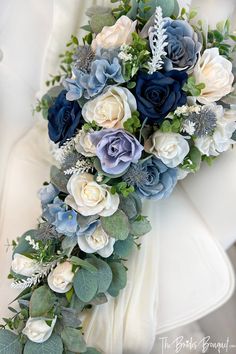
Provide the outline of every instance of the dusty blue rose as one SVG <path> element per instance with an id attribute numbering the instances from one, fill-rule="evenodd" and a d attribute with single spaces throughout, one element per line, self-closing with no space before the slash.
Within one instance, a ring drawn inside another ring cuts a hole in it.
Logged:
<path id="1" fill-rule="evenodd" d="M 103 90 L 109 79 L 117 83 L 121 83 L 125 81 L 124 80 L 121 71 L 121 66 L 116 52 L 112 51 L 106 51 L 100 53 L 96 55 L 95 59 L 91 64 L 90 72 L 85 72 L 74 67 L 73 72 L 75 78 L 71 79 L 66 79 L 64 82 L 64 86 L 68 92 L 67 93 L 66 98 L 71 101 L 79 99 L 83 96 L 88 99 L 97 95 Z"/>
<path id="2" fill-rule="evenodd" d="M 133 185 L 140 196 L 147 199 L 161 199 L 169 197 L 175 186 L 177 181 L 177 168 L 169 168 L 160 160 L 155 157 L 151 157 L 143 162 L 140 162 L 136 165 L 131 165 L 131 166 L 127 173 L 123 176 L 123 180 L 127 182 L 129 185 Z"/>
<path id="3" fill-rule="evenodd" d="M 142 153 L 143 147 L 134 136 L 121 129 L 106 129 L 90 134 L 91 141 L 96 147 L 96 153 L 101 163 L 103 171 L 109 174 L 115 175 L 123 173 L 129 167 L 132 162 L 137 162 L 140 158 Z"/>
<path id="4" fill-rule="evenodd" d="M 180 70 L 186 70 L 194 66 L 197 62 L 202 45 L 199 40 L 197 33 L 193 29 L 189 23 L 183 20 L 173 20 L 170 18 L 165 18 L 164 20 L 165 22 L 164 27 L 166 30 L 167 39 L 168 45 L 164 48 L 167 53 L 164 64 L 166 72 L 167 71 L 175 69 Z"/>
<path id="5" fill-rule="evenodd" d="M 172 70 L 172 71 L 161 73 L 163 72 L 155 72 L 151 75 L 147 73 L 139 71 L 137 78 L 137 82 L 135 90 L 135 94 L 137 102 L 138 110 L 140 113 L 143 120 L 147 118 L 151 121 L 161 123 L 168 114 L 169 112 L 173 112 L 177 107 L 185 104 L 187 100 L 186 95 L 182 88 L 188 77 L 187 73 L 183 71 Z"/>

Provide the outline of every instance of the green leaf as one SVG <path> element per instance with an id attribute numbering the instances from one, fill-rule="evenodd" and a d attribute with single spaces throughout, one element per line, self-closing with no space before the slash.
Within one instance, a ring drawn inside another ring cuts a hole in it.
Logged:
<path id="1" fill-rule="evenodd" d="M 75 256 L 72 256 L 70 260 L 73 264 L 77 265 L 89 271 L 95 273 L 93 272 L 97 272 L 97 268 L 91 264 L 87 260 L 83 260 Z"/>
<path id="2" fill-rule="evenodd" d="M 75 292 L 77 296 L 80 300 L 84 302 L 88 302 L 92 300 L 96 294 L 97 292 L 98 287 L 98 283 L 96 275 L 96 273 L 92 273 L 85 269 L 79 269 L 76 273 L 74 277 L 73 284 Z"/>
<path id="3" fill-rule="evenodd" d="M 55 166 L 52 166 L 50 171 L 50 175 L 51 183 L 56 187 L 62 192 L 68 194 L 67 188 L 68 178 L 62 171 Z"/>
<path id="4" fill-rule="evenodd" d="M 85 353 L 84 351 L 84 354 L 100 354 L 102 353 L 96 350 L 96 349 L 92 347 L 88 347 Z"/>
<path id="5" fill-rule="evenodd" d="M 42 343 L 36 343 L 29 340 L 27 341 L 25 345 L 23 354 L 62 354 L 63 352 L 63 344 L 61 339 L 59 335 L 56 334 L 52 334 L 50 338 L 46 341 Z"/>
<path id="6" fill-rule="evenodd" d="M 77 328 L 81 325 L 81 321 L 79 317 L 80 315 L 80 311 L 75 310 L 77 309 L 63 307 L 61 311 L 62 318 L 63 322 L 64 325 L 70 327 Z"/>
<path id="7" fill-rule="evenodd" d="M 136 220 L 132 223 L 131 224 L 131 228 L 130 233 L 135 236 L 142 236 L 146 234 L 151 231 L 151 225 L 148 219 L 144 217 L 143 216 L 140 220 Z"/>
<path id="8" fill-rule="evenodd" d="M 127 238 L 129 234 L 130 228 L 129 222 L 128 218 L 123 211 L 119 210 L 117 210 L 114 214 L 108 217 L 101 217 L 101 223 L 104 230 L 109 236 L 119 240 L 123 240 Z"/>
<path id="9" fill-rule="evenodd" d="M 213 34 L 215 38 L 218 42 L 222 42 L 224 40 L 224 36 L 217 30 L 215 30 L 214 29 Z"/>
<path id="10" fill-rule="evenodd" d="M 34 236 L 36 232 L 36 230 L 30 230 L 26 232 L 19 238 L 17 246 L 14 248 L 13 255 L 17 253 L 24 254 L 35 253 L 35 251 L 29 243 L 29 242 L 25 240 L 26 236 L 31 236 L 32 239 L 34 239 Z"/>
<path id="11" fill-rule="evenodd" d="M 20 337 L 18 336 L 14 333 L 8 330 L 4 329 L 0 330 L 0 354 L 21 354 L 22 352 L 22 346 L 20 342 Z"/>
<path id="12" fill-rule="evenodd" d="M 96 34 L 101 32 L 104 26 L 113 26 L 116 21 L 114 17 L 111 13 L 107 13 L 103 14 L 99 13 L 99 14 L 92 15 L 90 25 L 92 32 L 96 33 Z"/>
<path id="13" fill-rule="evenodd" d="M 122 241 L 122 240 L 117 241 L 114 245 L 114 253 L 120 257 L 123 258 L 127 258 L 131 252 L 133 248 L 134 244 L 134 241 L 132 236 L 128 236 L 128 238 L 127 239 Z"/>
<path id="14" fill-rule="evenodd" d="M 65 345 L 67 350 L 77 353 L 77 352 L 84 353 L 86 350 L 86 344 L 84 340 L 83 336 L 80 330 L 70 327 L 65 327 L 61 334 L 61 337 Z"/>
<path id="15" fill-rule="evenodd" d="M 111 262 L 110 265 L 113 275 L 112 282 L 108 290 L 108 292 L 111 296 L 115 297 L 118 296 L 120 290 L 124 288 L 125 288 L 127 281 L 127 273 L 125 268 L 121 263 L 117 262 Z"/>
<path id="16" fill-rule="evenodd" d="M 194 147 L 191 147 L 189 154 L 189 156 L 191 160 L 196 167 L 195 166 L 195 171 L 196 171 L 200 168 L 201 160 L 201 156 L 202 156 L 200 151 L 199 151 L 197 147 L 193 146 Z"/>
<path id="17" fill-rule="evenodd" d="M 108 300 L 105 294 L 103 293 L 99 293 L 101 294 L 97 294 L 97 295 L 90 303 L 90 304 L 95 306 L 99 305 L 104 304 L 107 302 L 108 302 Z"/>
<path id="18" fill-rule="evenodd" d="M 99 293 L 103 293 L 106 292 L 110 285 L 112 281 L 112 271 L 109 265 L 104 261 L 96 257 L 94 257 L 90 259 L 87 259 L 89 263 L 91 263 L 97 270 L 96 276 L 98 284 L 98 291 Z"/>
<path id="19" fill-rule="evenodd" d="M 125 197 L 121 195 L 120 196 L 120 200 L 119 209 L 123 211 L 128 218 L 129 219 L 133 219 L 138 215 L 141 213 L 142 205 L 140 197 L 135 193 L 132 193 L 127 196 L 129 197 Z"/>
<path id="20" fill-rule="evenodd" d="M 41 286 L 35 290 L 34 291 L 30 300 L 30 304 L 29 309 L 30 307 L 30 313 L 31 317 L 37 317 L 46 316 L 47 314 L 52 308 L 55 302 L 56 298 L 54 294 L 49 288 L 47 285 L 42 285 L 44 286 Z"/>

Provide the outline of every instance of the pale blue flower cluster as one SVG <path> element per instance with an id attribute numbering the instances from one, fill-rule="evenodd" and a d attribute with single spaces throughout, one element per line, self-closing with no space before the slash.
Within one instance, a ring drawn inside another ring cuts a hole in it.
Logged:
<path id="1" fill-rule="evenodd" d="M 80 99 L 82 97 L 88 99 L 97 95 L 103 90 L 106 85 L 108 81 L 112 81 L 116 83 L 123 83 L 124 81 L 121 71 L 121 67 L 119 59 L 116 51 L 104 51 L 98 53 L 95 57 L 93 62 L 91 63 L 91 67 L 89 72 L 85 72 L 76 68 L 75 65 L 72 69 L 73 77 L 69 78 L 64 81 L 64 86 L 68 92 L 66 96 L 67 100 L 72 101 Z"/>
<path id="2" fill-rule="evenodd" d="M 51 224 L 55 226 L 57 232 L 66 236 L 72 237 L 76 236 L 80 236 L 94 231 L 94 227 L 98 224 L 95 223 L 98 221 L 93 219 L 95 218 L 84 220 L 81 226 L 79 220 L 80 215 L 76 211 L 69 209 L 69 206 L 62 201 L 57 195 L 53 200 L 49 200 L 49 203 L 42 204 L 43 206 L 43 215 L 42 213 L 43 218 L 47 220 Z M 46 192 L 46 190 L 43 191 Z"/>

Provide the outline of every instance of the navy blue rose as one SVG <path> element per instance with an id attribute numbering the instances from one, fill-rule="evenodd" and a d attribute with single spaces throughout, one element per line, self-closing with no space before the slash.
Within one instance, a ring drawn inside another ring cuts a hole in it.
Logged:
<path id="1" fill-rule="evenodd" d="M 141 161 L 137 164 L 132 164 L 130 168 L 127 172 L 122 178 L 129 185 L 134 186 L 136 191 L 142 198 L 149 199 L 161 199 L 169 197 L 173 190 L 177 182 L 177 169 L 167 167 L 162 161 L 154 156 L 142 162 Z"/>
<path id="2" fill-rule="evenodd" d="M 137 81 L 135 90 L 135 94 L 137 102 L 137 106 L 143 120 L 146 118 L 155 122 L 161 123 L 168 114 L 168 113 L 173 111 L 179 106 L 185 105 L 187 100 L 185 92 L 182 89 L 182 88 L 188 77 L 187 73 L 183 71 L 172 70 L 168 72 L 155 72 L 151 75 L 147 73 L 143 72 L 138 73 Z"/>
<path id="3" fill-rule="evenodd" d="M 76 101 L 67 101 L 66 96 L 67 91 L 63 90 L 58 96 L 55 101 L 53 105 L 49 108 L 48 115 L 48 126 L 49 136 L 52 141 L 59 144 L 60 146 L 68 139 L 72 137 L 75 133 L 78 127 L 80 121 L 81 115 L 81 109 L 79 105 Z"/>

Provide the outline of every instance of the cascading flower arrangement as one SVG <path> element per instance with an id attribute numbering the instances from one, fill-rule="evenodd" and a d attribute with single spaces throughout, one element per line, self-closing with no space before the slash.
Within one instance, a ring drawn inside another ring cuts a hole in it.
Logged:
<path id="1" fill-rule="evenodd" d="M 94 348 L 87 347 L 83 335 L 82 313 L 107 301 L 107 294 L 115 298 L 126 285 L 127 270 L 125 262 L 132 252 L 133 247 L 139 247 L 137 240 L 152 229 L 146 216 L 142 216 L 142 199 L 160 199 L 169 197 L 179 179 L 199 170 L 202 160 L 209 163 L 234 143 L 236 123 L 225 116 L 223 97 L 232 95 L 234 79 L 231 60 L 236 37 L 229 33 L 229 21 L 219 24 L 215 30 L 209 30 L 206 38 L 200 22 L 193 24 L 194 11 L 187 13 L 183 8 L 180 13 L 176 2 L 155 0 L 135 1 L 123 0 L 117 8 L 94 7 L 88 10 L 89 24 L 83 28 L 88 31 L 82 46 L 74 35 L 62 59 L 61 72 L 46 83 L 54 86 L 38 103 L 35 111 L 41 111 L 48 122 L 49 137 L 53 143 L 52 152 L 56 162 L 51 169 L 51 180 L 40 189 L 39 196 L 42 206 L 42 213 L 37 228 L 28 231 L 14 243 L 11 269 L 9 277 L 13 279 L 13 286 L 22 290 L 17 298 L 18 308 L 8 307 L 13 313 L 12 318 L 4 319 L 5 323 L 0 331 L 0 352 L 32 354 L 37 353 L 82 353 L 93 354 L 100 353 Z"/>

